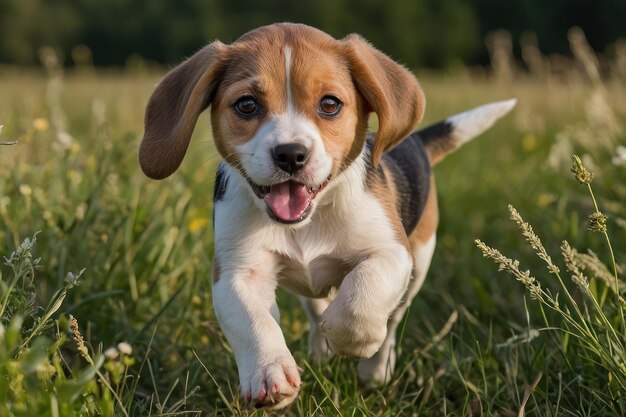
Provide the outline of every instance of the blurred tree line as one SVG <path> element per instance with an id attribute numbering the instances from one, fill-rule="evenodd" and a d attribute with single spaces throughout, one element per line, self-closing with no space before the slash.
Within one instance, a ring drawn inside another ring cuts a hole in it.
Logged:
<path id="1" fill-rule="evenodd" d="M 574 24 L 583 28 L 592 47 L 601 53 L 615 40 L 626 35 L 626 0 L 293 0 L 106 0 L 0 0 L 0 63 L 31 65 L 38 63 L 38 49 L 46 44 L 62 52 L 67 66 L 82 61 L 99 65 L 124 65 L 132 57 L 139 57 L 155 63 L 174 64 L 215 38 L 230 43 L 250 29 L 273 22 L 287 21 L 300 22 L 315 26 L 339 38 L 351 32 L 360 33 L 394 58 L 412 67 L 448 67 L 457 64 L 483 64 L 489 60 L 484 41 L 486 33 L 501 28 L 508 30 L 516 41 L 525 32 L 535 32 L 543 53 L 565 53 L 568 49 L 566 31 Z"/>

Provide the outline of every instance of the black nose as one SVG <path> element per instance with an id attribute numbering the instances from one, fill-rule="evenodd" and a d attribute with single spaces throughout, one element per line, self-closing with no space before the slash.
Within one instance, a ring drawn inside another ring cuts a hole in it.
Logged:
<path id="1" fill-rule="evenodd" d="M 288 144 L 282 144 L 275 147 L 272 152 L 272 157 L 277 167 L 290 174 L 293 174 L 301 170 L 305 166 L 309 156 L 309 151 L 304 145 L 296 143 L 292 143 Z"/>

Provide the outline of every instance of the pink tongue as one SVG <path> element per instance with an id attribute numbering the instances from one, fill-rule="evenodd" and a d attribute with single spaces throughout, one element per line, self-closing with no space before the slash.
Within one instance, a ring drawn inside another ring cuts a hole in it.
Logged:
<path id="1" fill-rule="evenodd" d="M 298 220 L 304 213 L 310 204 L 310 196 L 305 185 L 290 181 L 283 183 L 272 185 L 269 192 L 264 198 L 264 200 L 275 216 L 284 221 L 291 222 Z"/>

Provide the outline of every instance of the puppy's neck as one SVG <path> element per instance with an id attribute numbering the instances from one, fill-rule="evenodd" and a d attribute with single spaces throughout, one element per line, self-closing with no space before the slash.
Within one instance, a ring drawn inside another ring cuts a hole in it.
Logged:
<path id="1" fill-rule="evenodd" d="M 342 172 L 335 177 L 323 195 L 318 204 L 317 211 L 330 210 L 342 212 L 353 212 L 358 209 L 359 203 L 365 195 L 366 191 L 366 186 L 365 181 L 367 173 L 369 156 L 369 150 L 365 147 L 352 163 L 351 161 Z"/>

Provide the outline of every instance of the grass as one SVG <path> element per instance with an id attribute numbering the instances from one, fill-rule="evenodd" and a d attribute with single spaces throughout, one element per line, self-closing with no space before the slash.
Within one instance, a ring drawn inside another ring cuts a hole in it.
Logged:
<path id="1" fill-rule="evenodd" d="M 29 237 L 36 233 L 36 244 L 26 241 L 34 268 L 19 271 L 3 266 L 0 299 L 12 300 L 11 315 L 0 306 L 3 342 L 14 341 L 0 352 L 0 415 L 118 416 L 263 415 L 263 411 L 247 412 L 238 404 L 236 364 L 212 311 L 209 279 L 212 248 L 211 213 L 213 177 L 218 158 L 210 137 L 209 117 L 202 115 L 181 170 L 161 183 L 145 179 L 138 168 L 136 152 L 141 135 L 144 105 L 160 74 L 110 73 L 81 69 L 67 75 L 52 67 L 47 74 L 4 69 L 0 78 L 0 142 L 18 141 L 16 145 L 0 145 L 0 253 L 8 257 Z M 472 243 L 478 237 L 535 272 L 546 271 L 542 260 L 534 257 L 505 215 L 510 202 L 531 220 L 548 253 L 559 253 L 562 239 L 584 254 L 589 247 L 612 273 L 611 257 L 603 235 L 586 231 L 586 215 L 596 210 L 585 189 L 573 180 L 569 172 L 571 153 L 579 153 L 595 175 L 594 190 L 598 205 L 608 217 L 607 230 L 612 239 L 617 271 L 624 267 L 626 168 L 620 161 L 616 146 L 625 144 L 626 96 L 625 81 L 612 77 L 600 85 L 577 72 L 562 78 L 519 77 L 512 83 L 466 72 L 453 74 L 418 74 L 429 100 L 426 124 L 487 101 L 518 97 L 518 108 L 484 135 L 436 167 L 441 215 L 438 246 L 425 287 L 412 305 L 403 325 L 397 371 L 391 384 L 369 393 L 358 389 L 355 362 L 337 358 L 322 366 L 309 363 L 306 351 L 308 324 L 294 297 L 280 290 L 281 322 L 288 343 L 304 373 L 303 391 L 287 415 L 322 416 L 474 415 L 515 416 L 522 410 L 529 416 L 595 416 L 623 414 L 625 406 L 619 370 L 608 370 L 571 332 L 562 314 L 533 301 L 518 282 L 497 272 Z M 577 286 L 547 278 L 541 283 L 570 314 L 576 310 L 565 302 L 566 290 L 592 327 L 600 324 Z M 622 342 L 625 329 L 618 319 L 620 310 L 608 284 L 588 272 L 590 290 L 601 302 L 610 325 Z M 84 270 L 78 284 L 69 289 L 68 274 Z"/>

